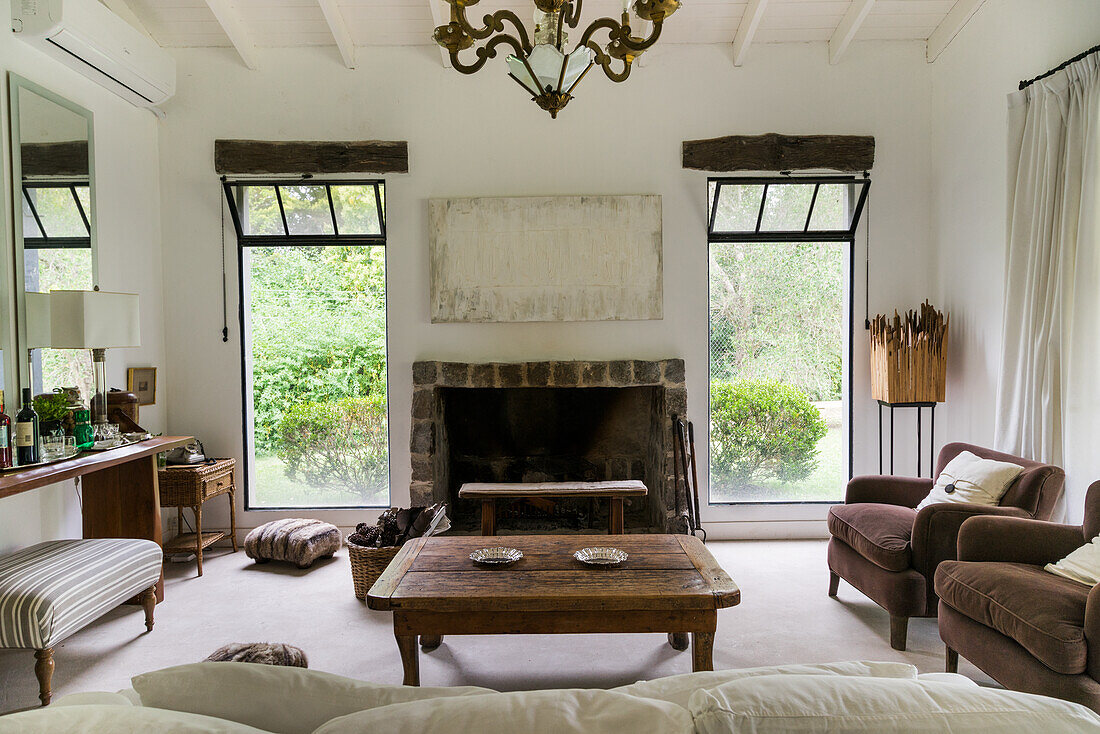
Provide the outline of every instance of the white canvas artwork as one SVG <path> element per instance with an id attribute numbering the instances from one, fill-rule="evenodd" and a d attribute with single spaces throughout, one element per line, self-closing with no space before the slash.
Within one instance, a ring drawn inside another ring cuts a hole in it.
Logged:
<path id="1" fill-rule="evenodd" d="M 640 320 L 663 318 L 662 261 L 662 203 L 660 195 L 584 196 L 434 199 L 429 202 L 431 319 L 433 323 Z"/>

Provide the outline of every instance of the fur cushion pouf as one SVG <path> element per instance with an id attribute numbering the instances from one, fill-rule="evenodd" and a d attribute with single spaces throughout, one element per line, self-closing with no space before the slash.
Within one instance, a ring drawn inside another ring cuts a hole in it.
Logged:
<path id="1" fill-rule="evenodd" d="M 245 553 L 259 563 L 275 560 L 293 563 L 300 568 L 309 568 L 316 559 L 332 557 L 342 544 L 342 538 L 339 530 L 335 525 L 315 519 L 283 519 L 270 522 L 255 528 L 249 532 L 245 540 Z"/>
<path id="2" fill-rule="evenodd" d="M 231 643 L 220 648 L 213 652 L 206 660 L 216 662 L 240 662 L 292 667 L 308 668 L 308 663 L 304 651 L 297 647 L 291 645 L 279 643 Z"/>

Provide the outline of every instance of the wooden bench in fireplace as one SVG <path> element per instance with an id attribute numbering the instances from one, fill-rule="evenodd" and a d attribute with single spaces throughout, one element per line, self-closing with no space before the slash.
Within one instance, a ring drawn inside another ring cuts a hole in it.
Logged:
<path id="1" fill-rule="evenodd" d="M 624 498 L 629 497 L 643 497 L 648 493 L 644 482 L 634 480 L 617 481 L 571 482 L 466 483 L 461 486 L 458 496 L 463 499 L 482 500 L 481 516 L 482 536 L 496 535 L 496 509 L 495 504 L 498 499 L 524 499 L 531 500 L 546 499 L 609 498 L 609 534 L 624 534 Z"/>

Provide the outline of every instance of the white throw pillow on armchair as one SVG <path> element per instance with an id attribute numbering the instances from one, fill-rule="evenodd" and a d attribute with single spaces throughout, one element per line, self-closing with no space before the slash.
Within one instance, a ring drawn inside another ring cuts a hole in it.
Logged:
<path id="1" fill-rule="evenodd" d="M 1013 481 L 1024 471 L 1024 467 L 1007 462 L 981 458 L 969 451 L 962 451 L 944 467 L 931 491 L 916 507 L 918 511 L 930 505 L 940 503 L 960 503 L 990 506 L 997 506 Z"/>
<path id="2" fill-rule="evenodd" d="M 1049 563 L 1044 567 L 1046 571 L 1089 586 L 1094 586 L 1100 583 L 1100 535 L 1074 551 L 1055 563 Z"/>

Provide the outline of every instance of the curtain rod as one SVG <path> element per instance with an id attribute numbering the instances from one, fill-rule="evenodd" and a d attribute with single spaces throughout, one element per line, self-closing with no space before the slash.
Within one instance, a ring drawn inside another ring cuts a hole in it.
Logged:
<path id="1" fill-rule="evenodd" d="M 1029 80 L 1024 80 L 1019 83 L 1019 90 L 1022 90 L 1034 83 L 1050 76 L 1065 68 L 1069 65 L 1080 60 L 1093 53 L 1100 51 L 1100 43 L 1066 61 L 1054 68 L 1036 77 Z"/>

